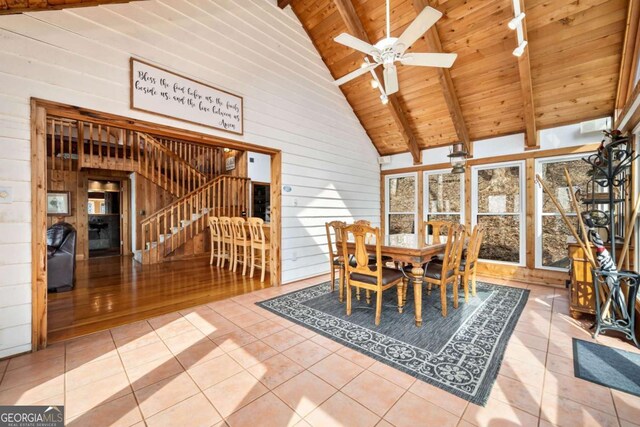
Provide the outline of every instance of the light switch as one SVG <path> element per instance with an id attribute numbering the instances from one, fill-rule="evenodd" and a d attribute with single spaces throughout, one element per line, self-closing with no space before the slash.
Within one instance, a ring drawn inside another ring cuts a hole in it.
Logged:
<path id="1" fill-rule="evenodd" d="M 3 203 L 12 203 L 13 201 L 13 188 L 9 187 L 0 187 L 0 204 Z"/>

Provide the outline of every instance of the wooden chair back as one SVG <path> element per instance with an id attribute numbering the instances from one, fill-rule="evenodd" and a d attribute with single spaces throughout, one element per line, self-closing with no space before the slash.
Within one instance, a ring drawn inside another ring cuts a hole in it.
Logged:
<path id="1" fill-rule="evenodd" d="M 221 230 L 221 235 L 223 239 L 230 241 L 233 239 L 233 233 L 232 229 L 231 218 L 227 217 L 219 217 L 220 228 Z"/>
<path id="2" fill-rule="evenodd" d="M 338 247 L 340 247 L 342 234 L 342 229 L 346 227 L 346 223 L 342 221 L 333 221 L 325 223 L 327 241 L 329 250 L 330 260 L 333 264 L 334 259 L 338 257 Z M 333 231 L 334 238 L 332 241 L 332 229 Z"/>
<path id="3" fill-rule="evenodd" d="M 356 273 L 376 277 L 379 284 L 382 284 L 382 262 L 380 238 L 380 229 L 376 228 L 360 223 L 356 223 L 342 228 L 342 245 L 343 255 L 345 259 L 353 259 L 353 262 L 344 262 L 348 278 L 351 273 Z M 374 237 L 376 244 L 376 265 L 370 268 L 369 254 L 366 247 L 367 243 L 369 237 Z M 353 242 L 352 250 L 348 249 L 347 241 Z"/>
<path id="4" fill-rule="evenodd" d="M 443 272 L 442 276 L 445 277 L 445 272 L 452 270 L 457 273 L 460 263 L 465 237 L 464 228 L 461 224 L 449 223 L 449 229 L 448 229 L 446 246 L 443 261 Z"/>
<path id="5" fill-rule="evenodd" d="M 247 223 L 248 223 L 251 240 L 254 244 L 264 244 L 266 240 L 265 241 L 264 229 L 263 231 L 264 220 L 260 218 L 256 217 L 251 217 L 247 219 Z"/>
<path id="6" fill-rule="evenodd" d="M 432 221 L 426 221 L 423 223 L 425 239 L 428 239 L 430 229 L 431 231 L 432 239 L 430 244 L 442 244 L 442 233 L 446 232 L 447 233 L 451 230 L 451 226 L 456 223 L 445 221 L 430 220 Z"/>
<path id="7" fill-rule="evenodd" d="M 474 228 L 470 238 L 466 256 L 466 268 L 470 268 L 474 267 L 478 260 L 479 256 L 479 251 L 481 247 L 485 229 L 485 226 L 481 224 L 477 224 Z"/>
<path id="8" fill-rule="evenodd" d="M 243 217 L 232 217 L 231 220 L 231 224 L 232 232 L 234 240 L 239 242 L 246 241 L 247 239 L 245 227 L 246 222 Z"/>
<path id="9" fill-rule="evenodd" d="M 210 216 L 208 220 L 208 222 L 212 239 L 216 240 L 220 238 L 221 237 L 220 222 L 218 217 Z"/>

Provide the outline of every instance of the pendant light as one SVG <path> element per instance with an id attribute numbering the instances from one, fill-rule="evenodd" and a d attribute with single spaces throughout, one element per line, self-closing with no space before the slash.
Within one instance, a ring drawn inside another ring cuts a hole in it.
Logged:
<path id="1" fill-rule="evenodd" d="M 465 172 L 466 158 L 468 154 L 464 149 L 464 145 L 461 143 L 456 143 L 451 147 L 451 152 L 448 156 L 452 167 L 451 173 L 460 174 Z"/>

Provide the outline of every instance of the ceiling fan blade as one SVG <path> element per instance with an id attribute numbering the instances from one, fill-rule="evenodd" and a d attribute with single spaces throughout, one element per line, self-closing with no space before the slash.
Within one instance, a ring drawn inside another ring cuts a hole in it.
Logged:
<path id="1" fill-rule="evenodd" d="M 398 79 L 396 66 L 391 64 L 385 67 L 383 75 L 384 77 L 384 84 L 386 95 L 391 95 L 399 90 L 398 83 Z"/>
<path id="2" fill-rule="evenodd" d="M 442 13 L 435 9 L 427 6 L 405 30 L 396 42 L 396 45 L 402 45 L 399 51 L 403 52 L 419 39 L 423 34 L 441 18 Z"/>
<path id="3" fill-rule="evenodd" d="M 457 57 L 457 54 L 453 53 L 411 53 L 401 58 L 400 62 L 405 65 L 424 66 L 446 68 L 450 68 L 453 64 Z"/>
<path id="4" fill-rule="evenodd" d="M 370 65 L 363 67 L 357 69 L 334 81 L 335 85 L 339 86 L 351 80 L 372 70 L 380 64 L 375 63 L 370 64 Z"/>
<path id="5" fill-rule="evenodd" d="M 372 45 L 353 36 L 347 33 L 342 33 L 333 39 L 334 41 L 341 44 L 369 55 L 376 51 L 376 48 Z"/>

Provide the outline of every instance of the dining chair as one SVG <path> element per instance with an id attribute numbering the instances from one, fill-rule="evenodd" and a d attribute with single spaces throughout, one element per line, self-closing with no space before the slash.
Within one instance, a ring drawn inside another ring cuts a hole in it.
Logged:
<path id="1" fill-rule="evenodd" d="M 251 241 L 247 237 L 246 228 L 245 230 L 246 222 L 243 217 L 234 217 L 231 219 L 233 238 L 233 272 L 237 272 L 237 265 L 240 261 L 243 265 L 242 276 L 246 275 L 247 264 L 249 263 L 249 258 L 248 253 L 251 246 Z"/>
<path id="2" fill-rule="evenodd" d="M 381 248 L 380 229 L 363 224 L 353 224 L 342 229 L 342 252 L 345 259 L 353 259 L 345 264 L 346 292 L 346 314 L 351 316 L 352 308 L 352 297 L 351 286 L 376 293 L 375 324 L 379 325 L 381 316 L 383 291 L 395 286 L 397 287 L 398 310 L 402 314 L 403 291 L 402 286 L 404 275 L 402 271 L 392 268 L 384 267 L 382 261 Z M 370 255 L 367 250 L 367 239 L 370 235 L 375 237 L 375 256 L 376 262 L 374 266 L 370 262 Z M 350 251 L 348 243 L 349 239 L 352 243 Z M 352 236 L 351 240 L 348 235 Z"/>
<path id="3" fill-rule="evenodd" d="M 221 234 L 221 253 L 223 257 L 220 267 L 224 268 L 226 259 L 229 261 L 229 270 L 232 270 L 233 249 L 234 244 L 233 241 L 233 233 L 232 229 L 231 218 L 223 216 L 222 215 L 219 219 Z"/>
<path id="4" fill-rule="evenodd" d="M 218 217 L 210 216 L 208 220 L 209 227 L 210 231 L 210 248 L 211 252 L 210 261 L 210 265 L 213 265 L 214 256 L 216 259 L 216 266 L 219 267 L 222 259 L 221 246 L 221 235 L 220 222 Z"/>
<path id="5" fill-rule="evenodd" d="M 442 233 L 448 233 L 449 228 L 453 223 L 449 221 L 433 220 L 423 222 L 424 234 L 427 243 L 432 244 L 440 244 L 444 243 L 442 237 L 443 237 Z M 427 240 L 429 236 L 432 236 L 431 241 Z"/>
<path id="6" fill-rule="evenodd" d="M 265 237 L 263 228 L 264 222 L 261 218 L 251 217 L 247 220 L 249 226 L 250 236 L 251 262 L 250 277 L 253 278 L 255 267 L 261 268 L 261 282 L 264 282 L 265 278 L 266 264 L 266 259 L 267 253 L 270 249 L 269 245 Z M 256 252 L 260 254 L 260 265 L 256 261 Z"/>
<path id="7" fill-rule="evenodd" d="M 454 308 L 458 308 L 458 287 L 457 282 L 461 256 L 464 242 L 464 227 L 460 224 L 452 223 L 448 229 L 447 238 L 444 256 L 441 262 L 433 261 L 427 263 L 424 269 L 424 280 L 427 284 L 427 289 L 429 294 L 433 285 L 440 286 L 440 290 L 442 310 L 442 316 L 446 318 L 447 312 L 447 304 L 446 289 L 448 284 L 451 284 L 453 288 L 453 302 Z"/>
<path id="8" fill-rule="evenodd" d="M 344 283 L 344 279 L 343 275 L 344 271 L 344 257 L 339 255 L 338 254 L 338 248 L 341 248 L 341 243 L 342 229 L 346 227 L 346 223 L 342 221 L 334 221 L 325 223 L 326 233 L 330 259 L 331 283 L 331 292 L 333 292 L 335 287 L 335 272 L 338 271 L 339 277 L 339 301 L 343 302 Z M 332 240 L 332 235 L 333 233 L 334 239 Z M 334 246 L 334 241 L 335 243 L 335 249 Z"/>

